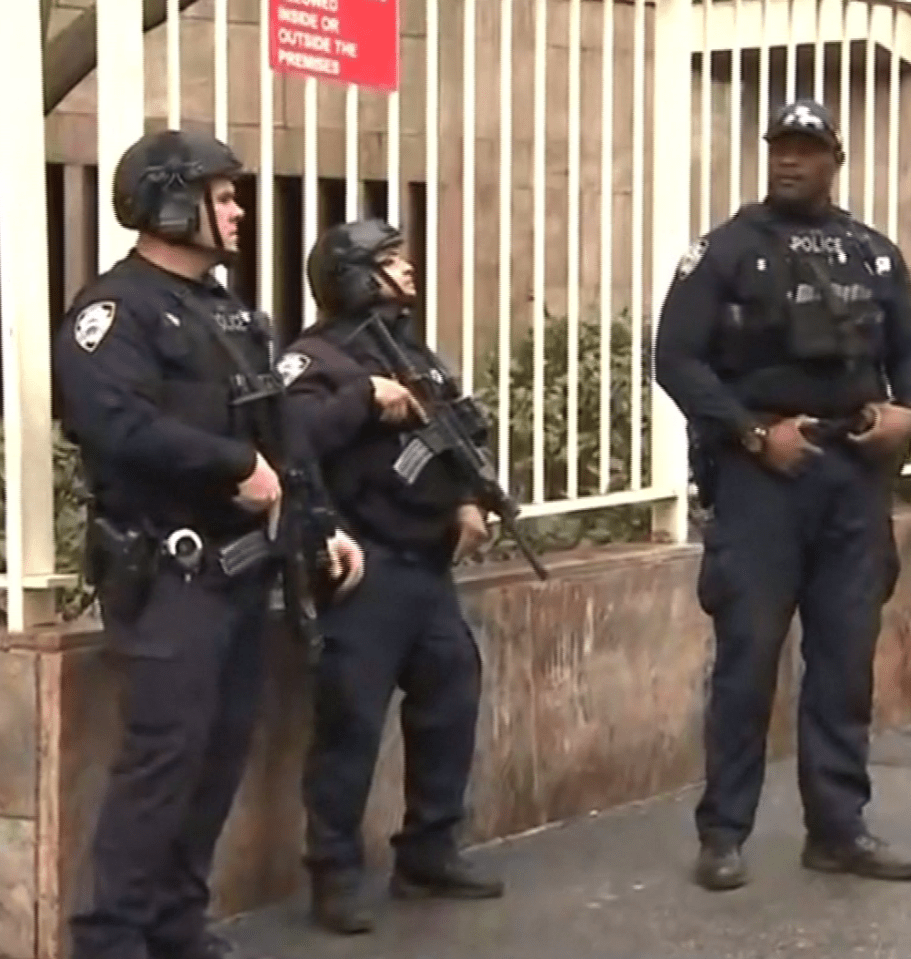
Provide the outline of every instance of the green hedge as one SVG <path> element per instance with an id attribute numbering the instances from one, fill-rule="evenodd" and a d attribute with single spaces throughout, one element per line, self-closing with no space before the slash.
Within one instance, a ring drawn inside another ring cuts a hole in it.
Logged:
<path id="1" fill-rule="evenodd" d="M 567 431 L 568 320 L 545 311 L 544 364 L 544 482 L 546 499 L 558 499 L 566 495 Z M 644 505 L 633 505 L 522 521 L 522 530 L 537 550 L 569 549 L 581 545 L 648 540 L 650 533 L 650 509 Z M 579 322 L 578 430 L 579 493 L 599 494 L 601 358 L 601 317 L 590 313 Z M 532 489 L 534 346 L 533 330 L 529 329 L 513 346 L 510 373 L 510 491 L 521 501 L 530 500 Z M 609 490 L 625 490 L 630 484 L 632 419 L 631 394 L 632 324 L 627 310 L 612 320 L 610 373 L 611 415 L 611 453 Z M 650 330 L 646 324 L 642 337 L 642 483 L 647 486 L 650 468 L 651 414 L 649 395 L 651 380 Z M 496 453 L 499 365 L 494 353 L 480 371 L 476 395 L 489 414 L 492 425 L 492 448 Z M 483 556 L 502 557 L 515 554 L 514 544 L 501 533 Z"/>
<path id="2" fill-rule="evenodd" d="M 55 423 L 53 429 L 53 448 L 56 566 L 57 572 L 74 573 L 81 577 L 85 518 L 85 509 L 80 478 L 78 449 L 62 437 L 59 425 Z M 59 591 L 58 608 L 63 617 L 69 617 L 79 611 L 85 598 L 89 596 L 88 590 L 80 585 L 73 589 Z M 0 566 L 6 572 L 6 483 L 4 458 L 0 454 L 0 472 L 3 482 L 0 492 Z M 5 434 L 0 420 L 0 453 L 5 445 Z"/>

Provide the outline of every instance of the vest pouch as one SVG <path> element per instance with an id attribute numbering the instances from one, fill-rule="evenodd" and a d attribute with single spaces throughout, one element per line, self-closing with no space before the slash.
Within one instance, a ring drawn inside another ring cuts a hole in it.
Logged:
<path id="1" fill-rule="evenodd" d="M 207 432 L 225 436 L 234 435 L 232 429 L 232 416 L 230 404 L 230 390 L 228 384 L 197 382 L 178 380 L 165 380 L 161 388 L 161 405 L 165 412 L 187 425 Z"/>
<path id="2" fill-rule="evenodd" d="M 884 351 L 883 330 L 884 314 L 873 301 L 863 304 L 857 304 L 857 309 L 852 312 L 847 322 L 843 324 L 844 349 L 848 359 L 873 359 L 881 357 Z"/>
<path id="3" fill-rule="evenodd" d="M 782 326 L 780 312 L 771 309 L 769 304 L 760 301 L 723 304 L 718 342 L 718 360 L 720 368 L 729 373 L 738 375 L 751 368 L 755 363 L 757 356 L 765 352 L 768 345 L 779 337 Z"/>
<path id="4" fill-rule="evenodd" d="M 812 361 L 842 359 L 848 359 L 847 351 L 848 343 L 844 335 L 846 323 L 844 319 L 834 317 L 821 299 L 790 305 L 791 322 L 789 327 L 788 348 L 791 358 L 800 361 Z M 802 284 L 800 289 L 806 288 Z"/>

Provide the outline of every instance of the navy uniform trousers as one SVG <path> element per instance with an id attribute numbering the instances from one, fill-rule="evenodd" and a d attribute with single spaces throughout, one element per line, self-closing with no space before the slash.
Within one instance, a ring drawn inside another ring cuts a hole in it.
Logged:
<path id="1" fill-rule="evenodd" d="M 798 761 L 799 785 L 808 835 L 823 842 L 852 838 L 864 831 L 863 810 L 871 795 L 867 768 L 873 661 L 883 605 L 893 591 L 899 568 L 890 514 L 890 482 L 885 467 L 867 462 L 845 445 L 831 444 L 793 479 L 770 472 L 739 449 L 720 453 L 715 514 L 706 529 L 698 589 L 700 605 L 715 621 L 716 653 L 706 720 L 706 787 L 695 815 L 701 840 L 740 845 L 751 832 L 764 777 L 765 749 L 782 645 L 796 610 L 800 617 L 804 668 L 798 708 Z"/>
<path id="2" fill-rule="evenodd" d="M 400 716 L 405 755 L 405 820 L 393 841 L 399 863 L 420 865 L 447 857 L 455 849 L 457 829 L 464 817 L 464 797 L 473 758 L 480 689 L 480 657 L 472 634 L 462 615 L 450 568 L 434 568 L 424 560 L 370 545 L 366 548 L 365 577 L 348 599 L 327 609 L 321 617 L 325 646 L 318 669 L 315 696 L 314 736 L 305 767 L 304 793 L 307 816 L 307 864 L 315 871 L 358 870 L 363 864 L 361 826 L 390 700 L 397 686 L 404 691 Z"/>
<path id="3" fill-rule="evenodd" d="M 104 798 L 91 851 L 93 879 L 91 902 L 76 910 L 71 920 L 74 959 L 142 959 L 149 955 L 179 955 L 184 947 L 197 945 L 205 930 L 205 915 L 209 900 L 208 878 L 215 846 L 228 814 L 243 771 L 256 716 L 263 674 L 263 630 L 273 572 L 266 569 L 228 581 L 212 581 L 205 573 L 189 582 L 172 570 L 158 572 L 147 604 L 133 624 L 120 622 L 102 605 L 106 635 L 121 662 L 124 687 L 124 734 Z"/>

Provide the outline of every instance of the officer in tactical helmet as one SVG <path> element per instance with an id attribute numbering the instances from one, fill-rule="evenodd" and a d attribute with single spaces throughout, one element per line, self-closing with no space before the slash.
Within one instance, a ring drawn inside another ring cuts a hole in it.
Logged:
<path id="1" fill-rule="evenodd" d="M 799 705 L 798 768 L 806 831 L 802 862 L 807 869 L 895 880 L 911 880 L 911 859 L 869 834 L 862 815 L 871 793 L 867 768 L 873 661 L 883 605 L 892 594 L 899 569 L 890 516 L 890 485 L 911 439 L 911 291 L 904 257 L 892 241 L 831 203 L 832 180 L 845 159 L 836 125 L 825 107 L 802 99 L 778 110 L 767 129 L 769 193 L 763 202 L 744 206 L 729 220 L 696 241 L 681 259 L 661 313 L 655 356 L 656 378 L 686 416 L 697 446 L 699 492 L 712 511 L 704 530 L 704 552 L 698 583 L 699 602 L 715 623 L 716 651 L 705 731 L 706 786 L 695 816 L 701 847 L 695 878 L 708 889 L 731 889 L 747 881 L 741 847 L 751 832 L 763 780 L 766 739 L 783 641 L 796 610 L 801 616 L 804 671 Z"/>
<path id="2" fill-rule="evenodd" d="M 88 569 L 98 593 L 106 636 L 124 665 L 124 734 L 110 776 L 92 847 L 93 895 L 76 909 L 71 921 L 74 959 L 217 959 L 225 946 L 206 934 L 207 880 L 214 848 L 242 774 L 263 675 L 261 632 L 277 567 L 270 541 L 282 499 L 269 423 L 250 405 L 234 403 L 244 391 L 255 391 L 272 372 L 269 323 L 243 306 L 209 271 L 235 256 L 241 212 L 233 183 L 241 165 L 229 147 L 206 135 L 168 131 L 144 136 L 124 153 L 114 176 L 114 207 L 120 224 L 139 233 L 132 252 L 76 295 L 55 340 L 55 368 L 63 398 L 65 431 L 79 445 L 91 501 L 88 526 Z M 342 533 L 330 545 L 343 590 L 354 586 L 362 570 L 360 550 Z"/>
<path id="3" fill-rule="evenodd" d="M 314 732 L 303 781 L 307 816 L 307 863 L 311 873 L 314 919 L 329 929 L 345 934 L 370 930 L 373 918 L 362 893 L 361 824 L 389 702 L 396 686 L 404 691 L 401 716 L 406 762 L 404 827 L 392 840 L 396 855 L 391 891 L 401 897 L 487 898 L 502 895 L 502 883 L 478 875 L 457 851 L 456 833 L 464 817 L 464 795 L 473 756 L 480 684 L 480 660 L 472 633 L 461 613 L 451 573 L 451 563 L 475 550 L 487 535 L 485 519 L 445 452 L 433 457 L 414 435 L 422 421 L 412 393 L 396 380 L 378 323 L 418 375 L 435 384 L 440 396 L 458 396 L 457 386 L 437 356 L 416 340 L 409 323 L 415 292 L 413 268 L 403 255 L 401 233 L 383 221 L 371 220 L 333 226 L 319 238 L 308 258 L 307 273 L 321 315 L 284 354 L 278 366 L 288 388 L 291 435 L 309 438 L 321 463 L 327 488 L 345 528 L 365 547 L 365 574 L 361 587 L 344 602 L 323 611 L 321 623 L 326 642 L 317 673 Z"/>

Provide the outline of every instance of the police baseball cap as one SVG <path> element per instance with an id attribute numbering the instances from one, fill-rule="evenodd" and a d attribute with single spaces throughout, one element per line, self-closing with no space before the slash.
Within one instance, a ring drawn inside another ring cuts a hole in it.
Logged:
<path id="1" fill-rule="evenodd" d="M 801 99 L 780 108 L 772 118 L 764 136 L 766 141 L 771 141 L 781 136 L 792 133 L 801 133 L 819 139 L 835 150 L 837 155 L 842 155 L 842 146 L 840 134 L 831 113 L 822 105 L 811 99 Z"/>

